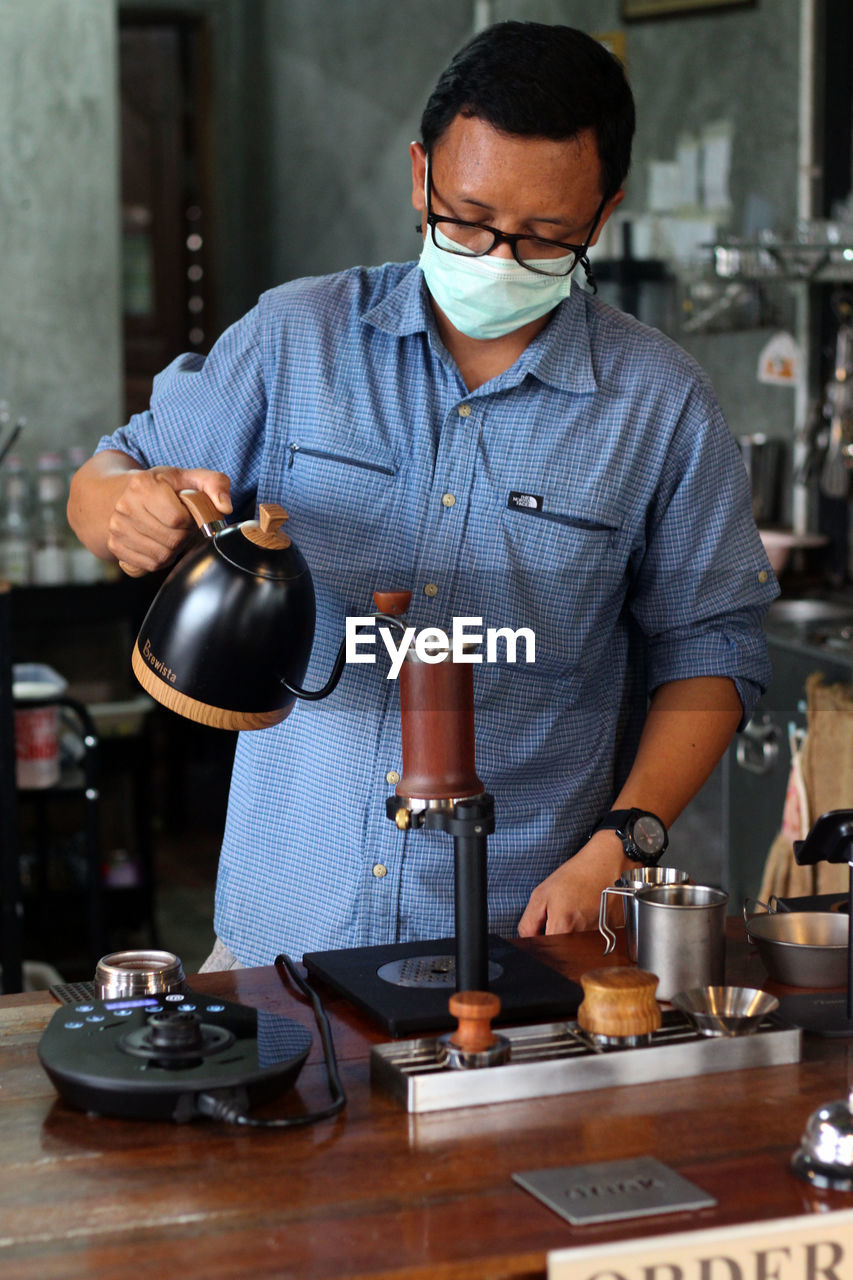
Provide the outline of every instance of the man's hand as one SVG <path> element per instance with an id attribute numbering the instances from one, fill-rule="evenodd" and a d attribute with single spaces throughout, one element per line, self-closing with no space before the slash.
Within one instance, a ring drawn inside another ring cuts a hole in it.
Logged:
<path id="1" fill-rule="evenodd" d="M 230 480 L 221 473 L 198 469 L 156 467 L 148 470 L 131 472 L 117 500 L 108 524 L 106 543 L 109 552 L 124 564 L 150 572 L 168 564 L 176 555 L 186 538 L 188 530 L 195 527 L 193 518 L 177 494 L 182 488 L 205 492 L 220 512 L 226 514 L 231 511 Z"/>
<path id="2" fill-rule="evenodd" d="M 612 885 L 622 872 L 632 865 L 625 856 L 621 841 L 611 830 L 596 833 L 586 845 L 534 889 L 519 923 L 518 932 L 521 937 L 595 929 L 598 925 L 601 892 L 607 885 Z"/>
<path id="3" fill-rule="evenodd" d="M 232 510 L 229 478 L 222 473 L 200 468 L 178 468 L 159 466 L 143 470 L 132 459 L 116 451 L 104 451 L 90 459 L 73 477 L 68 508 L 69 521 L 80 539 L 96 554 L 104 558 L 112 557 L 140 572 L 152 572 L 170 563 L 176 556 L 194 525 L 192 517 L 178 495 L 182 489 L 193 489 L 205 493 L 224 516 Z"/>
<path id="4" fill-rule="evenodd" d="M 731 740 L 743 711 L 735 683 L 727 677 L 696 677 L 662 684 L 653 695 L 634 763 L 624 785 L 612 801 L 611 809 L 641 808 L 656 813 L 669 828 L 710 774 Z M 604 830 L 596 833 L 589 842 L 534 890 L 519 923 L 519 936 L 590 929 L 597 925 L 601 891 L 634 863 L 627 859 L 616 832 Z"/>

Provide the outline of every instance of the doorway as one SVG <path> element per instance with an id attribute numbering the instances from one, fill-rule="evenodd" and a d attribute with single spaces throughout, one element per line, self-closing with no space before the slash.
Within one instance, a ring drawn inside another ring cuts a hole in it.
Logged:
<path id="1" fill-rule="evenodd" d="M 153 375 L 184 351 L 205 352 L 215 331 L 210 243 L 209 148 L 205 122 L 210 119 L 209 41 L 205 18 L 159 13 L 147 16 L 125 9 L 120 17 L 119 42 L 121 138 L 122 293 L 123 305 L 125 408 L 127 415 L 147 408 Z"/>

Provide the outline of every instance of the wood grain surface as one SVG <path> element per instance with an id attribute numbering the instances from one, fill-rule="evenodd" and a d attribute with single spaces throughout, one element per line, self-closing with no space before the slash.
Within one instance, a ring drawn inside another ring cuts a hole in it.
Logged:
<path id="1" fill-rule="evenodd" d="M 4 1280 L 113 1280 L 128 1277 L 228 1278 L 247 1276 L 327 1280 L 473 1280 L 545 1277 L 547 1251 L 619 1239 L 851 1207 L 853 1195 L 815 1192 L 789 1172 L 789 1161 L 812 1109 L 847 1092 L 847 1041 L 805 1038 L 803 1060 L 797 1064 L 571 1094 L 552 1098 L 411 1117 L 369 1083 L 369 1048 L 386 1037 L 341 999 L 324 991 L 348 1104 L 341 1116 L 301 1131 L 239 1130 L 204 1120 L 185 1125 L 99 1118 L 75 1112 L 59 1101 L 36 1057 L 37 1040 L 57 1004 L 44 993 L 0 998 L 0 1274 Z M 657 1156 L 715 1197 L 718 1205 L 694 1214 L 669 1214 L 609 1225 L 572 1227 L 512 1182 L 514 1172 L 643 1155 Z M 192 978 L 193 988 L 285 1014 L 315 1029 L 310 1008 L 285 988 L 272 967 Z M 527 945 L 570 978 L 611 962 L 625 965 L 623 944 L 605 961 L 598 933 L 535 940 Z M 263 1111 L 272 1115 L 324 1106 L 328 1096 L 317 1033 L 310 1057 L 294 1089 Z M 737 920 L 730 921 L 729 981 L 761 986 L 764 973 Z"/>

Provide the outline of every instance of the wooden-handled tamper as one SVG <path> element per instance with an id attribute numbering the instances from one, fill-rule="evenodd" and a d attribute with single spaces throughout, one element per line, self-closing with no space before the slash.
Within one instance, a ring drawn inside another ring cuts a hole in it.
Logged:
<path id="1" fill-rule="evenodd" d="M 494 1033 L 491 1025 L 492 1021 L 500 1012 L 501 1004 L 498 996 L 488 991 L 465 990 L 455 992 L 448 1001 L 449 1012 L 458 1022 L 456 1029 L 440 1039 L 446 1050 L 448 1066 L 463 1068 L 494 1066 L 507 1061 L 510 1055 L 510 1045 L 507 1039 Z"/>
<path id="2" fill-rule="evenodd" d="M 658 976 L 633 967 L 606 967 L 586 972 L 580 979 L 585 997 L 578 1010 L 577 1019 L 578 1026 L 599 1043 L 625 1046 L 645 1042 L 654 1030 L 660 1027 L 662 1020 L 660 1008 L 655 998 Z"/>

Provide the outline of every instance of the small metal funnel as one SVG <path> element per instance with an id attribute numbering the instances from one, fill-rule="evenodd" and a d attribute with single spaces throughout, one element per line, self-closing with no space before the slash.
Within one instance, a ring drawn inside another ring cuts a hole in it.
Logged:
<path id="1" fill-rule="evenodd" d="M 694 988 L 674 994 L 670 1003 L 688 1018 L 700 1034 L 708 1036 L 733 1036 L 753 1033 L 757 1030 L 763 1018 L 778 1008 L 779 1002 L 776 997 L 757 989 L 732 986 L 707 986 Z"/>

